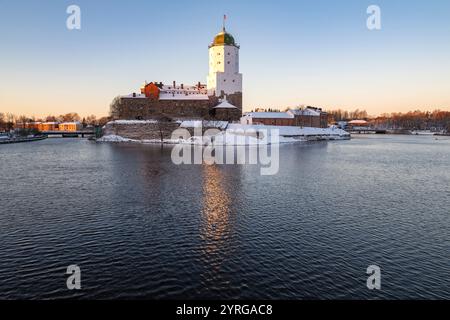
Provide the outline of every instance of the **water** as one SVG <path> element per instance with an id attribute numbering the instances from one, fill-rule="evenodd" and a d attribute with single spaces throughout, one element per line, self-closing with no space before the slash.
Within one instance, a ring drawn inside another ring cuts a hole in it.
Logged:
<path id="1" fill-rule="evenodd" d="M 0 299 L 111 298 L 308 299 L 450 298 L 449 232 L 450 222 L 450 138 L 366 135 L 347 141 L 285 145 L 280 150 L 280 173 L 274 176 L 261 176 L 259 166 L 175 166 L 170 161 L 170 147 L 137 145 L 97 144 L 81 139 L 51 139 L 34 143 L 0 146 Z M 66 289 L 66 267 L 73 263 L 81 267 L 82 290 L 73 292 Z M 366 268 L 372 264 L 380 265 L 382 273 L 381 291 L 369 291 L 366 286 Z"/>

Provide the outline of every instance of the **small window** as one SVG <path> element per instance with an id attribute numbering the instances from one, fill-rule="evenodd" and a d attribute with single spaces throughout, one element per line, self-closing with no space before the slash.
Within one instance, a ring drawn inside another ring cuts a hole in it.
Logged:
<path id="1" fill-rule="evenodd" d="M 228 61 L 227 64 L 230 64 L 230 61 Z"/>

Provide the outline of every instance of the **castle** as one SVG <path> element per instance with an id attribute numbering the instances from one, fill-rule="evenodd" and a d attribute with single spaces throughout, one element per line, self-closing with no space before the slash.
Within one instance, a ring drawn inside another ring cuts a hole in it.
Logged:
<path id="1" fill-rule="evenodd" d="M 111 116 L 113 120 L 136 120 L 163 119 L 167 121 L 189 119 L 200 119 L 230 121 L 238 121 L 242 115 L 242 75 L 239 71 L 239 47 L 231 34 L 227 32 L 224 25 L 223 30 L 215 36 L 209 47 L 209 72 L 206 85 L 199 82 L 195 85 L 187 86 L 183 84 L 177 84 L 174 80 L 171 85 L 160 82 L 145 83 L 140 89 L 140 93 L 134 93 L 115 99 L 111 106 Z"/>

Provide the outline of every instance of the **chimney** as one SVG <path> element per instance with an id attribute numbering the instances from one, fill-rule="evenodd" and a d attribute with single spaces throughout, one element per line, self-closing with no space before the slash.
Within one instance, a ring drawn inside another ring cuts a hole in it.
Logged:
<path id="1" fill-rule="evenodd" d="M 199 81 L 197 85 L 199 90 L 200 90 L 201 86 L 201 82 Z"/>
<path id="2" fill-rule="evenodd" d="M 176 81 L 173 81 L 173 88 L 176 89 Z"/>
<path id="3" fill-rule="evenodd" d="M 181 84 L 181 89 L 184 89 L 184 84 Z"/>

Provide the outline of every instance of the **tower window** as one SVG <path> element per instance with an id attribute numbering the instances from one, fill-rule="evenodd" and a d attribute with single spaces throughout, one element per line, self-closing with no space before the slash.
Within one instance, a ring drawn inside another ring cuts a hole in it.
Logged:
<path id="1" fill-rule="evenodd" d="M 230 64 L 230 61 L 228 61 L 227 64 Z"/>

